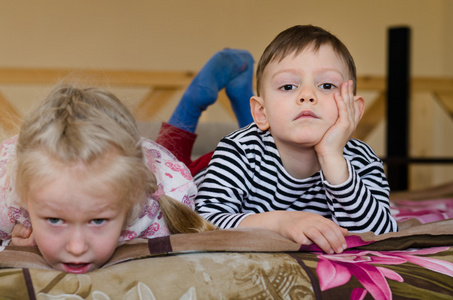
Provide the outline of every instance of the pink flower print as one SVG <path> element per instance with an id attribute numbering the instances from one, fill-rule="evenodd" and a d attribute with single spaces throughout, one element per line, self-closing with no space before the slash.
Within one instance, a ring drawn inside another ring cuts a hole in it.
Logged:
<path id="1" fill-rule="evenodd" d="M 1 177 L 5 176 L 6 172 L 6 167 L 4 166 L 8 163 L 7 162 L 6 160 L 0 160 L 0 177 Z"/>
<path id="2" fill-rule="evenodd" d="M 28 228 L 32 228 L 32 225 L 30 220 L 26 220 L 22 222 L 23 225 Z"/>
<path id="3" fill-rule="evenodd" d="M 179 172 L 186 180 L 192 180 L 192 177 L 189 171 L 180 164 L 181 163 L 166 162 L 165 165 L 175 172 Z"/>
<path id="4" fill-rule="evenodd" d="M 20 219 L 21 211 L 21 209 L 16 208 L 12 207 L 10 209 L 9 207 L 8 215 L 10 219 L 10 221 L 14 223 L 15 221 Z"/>
<path id="5" fill-rule="evenodd" d="M 351 299 L 355 299 L 360 300 L 364 299 L 367 293 L 367 291 L 365 289 L 361 288 L 354 288 L 351 294 Z"/>
<path id="6" fill-rule="evenodd" d="M 170 173 L 165 173 L 166 176 L 170 178 L 174 178 L 173 177 Z"/>
<path id="7" fill-rule="evenodd" d="M 1 230 L 0 231 L 0 240 L 5 240 L 9 238 L 9 235 L 5 232 Z"/>
<path id="8" fill-rule="evenodd" d="M 184 196 L 181 202 L 187 206 L 191 207 L 189 206 L 191 206 L 191 201 L 189 199 L 188 195 L 184 195 Z"/>
<path id="9" fill-rule="evenodd" d="M 18 139 L 18 135 L 16 135 L 12 137 L 2 142 L 7 145 L 11 145 L 16 144 L 16 143 Z"/>
<path id="10" fill-rule="evenodd" d="M 132 231 L 126 230 L 125 230 L 121 237 L 121 240 L 131 240 L 137 237 L 137 233 Z"/>
<path id="11" fill-rule="evenodd" d="M 146 204 L 143 209 L 140 213 L 139 218 L 141 218 L 145 216 L 148 216 L 148 218 L 152 219 L 155 217 L 159 210 L 159 206 L 157 202 L 152 200 L 150 204 Z"/>
<path id="12" fill-rule="evenodd" d="M 146 214 L 150 219 L 154 219 L 158 212 L 159 212 L 159 208 L 160 208 L 157 202 L 155 201 L 153 201 L 148 207 L 147 211 L 146 209 Z"/>
<path id="13" fill-rule="evenodd" d="M 26 224 L 26 220 L 27 222 L 29 218 L 29 214 L 28 211 L 24 208 L 20 208 L 10 207 L 8 211 L 8 216 L 10 220 L 10 222 L 14 223 L 17 221 L 19 221 L 21 223 Z"/>
<path id="14" fill-rule="evenodd" d="M 160 225 L 158 223 L 154 223 L 150 226 L 140 234 L 140 237 L 146 238 L 150 238 L 151 237 L 160 229 Z"/>
<path id="15" fill-rule="evenodd" d="M 161 152 L 156 149 L 147 149 L 148 152 L 149 150 L 150 155 L 151 153 L 153 157 L 158 159 L 162 157 Z"/>
<path id="16" fill-rule="evenodd" d="M 152 172 L 156 173 L 156 167 L 154 159 L 151 154 L 147 151 L 145 151 L 145 153 L 146 163 L 149 168 Z"/>
<path id="17" fill-rule="evenodd" d="M 149 162 L 153 163 L 157 160 L 155 159 L 160 159 L 162 157 L 161 153 L 157 150 L 155 149 L 144 148 L 144 153 Z"/>
<path id="18" fill-rule="evenodd" d="M 437 247 L 417 250 L 397 251 L 346 251 L 340 254 L 328 255 L 318 255 L 319 261 L 316 269 L 320 282 L 321 290 L 326 290 L 343 285 L 349 281 L 352 276 L 355 276 L 364 287 L 364 291 L 358 290 L 354 290 L 351 295 L 351 299 L 362 299 L 368 291 L 374 299 L 391 299 L 392 294 L 388 284 L 387 279 L 403 282 L 403 278 L 395 272 L 387 268 L 376 266 L 373 264 L 386 265 L 394 265 L 409 262 L 416 264 L 436 272 L 446 274 L 453 277 L 453 264 L 445 261 L 417 256 L 413 255 L 433 254 L 449 249 L 447 247 Z"/>
<path id="19" fill-rule="evenodd" d="M 453 199 L 440 199 L 436 200 L 416 201 L 408 201 L 400 200 L 396 202 L 392 202 L 391 205 L 392 213 L 397 221 L 403 221 L 414 218 L 419 220 L 422 224 L 427 223 L 453 218 Z"/>
<path id="20" fill-rule="evenodd" d="M 22 208 L 20 210 L 21 214 L 24 218 L 29 219 L 29 213 L 26 209 Z"/>
<path id="21" fill-rule="evenodd" d="M 368 256 L 364 253 L 349 251 L 341 254 L 333 255 L 319 255 L 320 260 L 317 267 L 317 272 L 320 282 L 321 290 L 325 290 L 346 284 L 354 275 L 369 293 L 376 299 L 390 299 L 392 294 L 389 286 L 386 280 L 386 275 L 399 281 L 404 281 L 398 274 L 390 270 L 372 265 L 372 263 L 389 264 L 401 264 L 406 261 L 403 259 L 397 259 L 386 262 L 385 260 L 374 261 L 372 256 Z M 353 298 L 354 295 L 351 295 L 351 299 L 360 299 L 362 295 L 354 293 L 358 298 Z M 382 272 L 386 270 L 389 272 Z"/>
<path id="22" fill-rule="evenodd" d="M 194 203 L 193 198 L 189 197 L 188 195 L 184 195 L 182 200 L 181 202 L 185 205 L 189 207 L 193 210 L 195 209 L 195 207 Z"/>

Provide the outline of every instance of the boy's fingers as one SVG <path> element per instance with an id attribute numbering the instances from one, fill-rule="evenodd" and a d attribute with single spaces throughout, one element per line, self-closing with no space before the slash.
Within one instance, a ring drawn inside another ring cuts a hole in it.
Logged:
<path id="1" fill-rule="evenodd" d="M 320 233 L 319 233 L 312 236 L 311 239 L 316 245 L 322 249 L 325 253 L 332 254 L 335 252 L 328 240 L 327 240 L 325 236 Z"/>
<path id="2" fill-rule="evenodd" d="M 339 226 L 332 222 L 328 222 L 325 226 L 319 227 L 318 232 L 309 236 L 310 239 L 315 243 L 324 251 L 329 254 L 338 253 L 342 253 L 347 247 L 343 232 Z"/>

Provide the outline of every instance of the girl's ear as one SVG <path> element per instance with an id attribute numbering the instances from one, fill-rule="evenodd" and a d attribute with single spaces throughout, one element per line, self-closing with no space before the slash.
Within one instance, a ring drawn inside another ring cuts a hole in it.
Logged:
<path id="1" fill-rule="evenodd" d="M 363 96 L 354 96 L 354 100 L 355 116 L 356 124 L 360 121 L 363 115 L 365 108 L 365 103 L 363 98 L 361 97 Z"/>
<path id="2" fill-rule="evenodd" d="M 263 99 L 260 97 L 256 96 L 252 96 L 250 100 L 251 112 L 254 121 L 260 130 L 264 131 L 268 129 L 269 129 L 270 126 L 267 117 L 266 111 L 263 104 Z"/>

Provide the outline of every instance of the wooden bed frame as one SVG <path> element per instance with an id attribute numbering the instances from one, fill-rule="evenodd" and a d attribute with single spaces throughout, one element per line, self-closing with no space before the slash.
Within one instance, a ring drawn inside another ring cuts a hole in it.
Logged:
<path id="1" fill-rule="evenodd" d="M 428 124 L 432 124 L 436 120 L 428 119 L 422 115 L 418 115 L 416 110 L 411 111 L 411 96 L 420 93 L 429 93 L 449 115 L 453 119 L 453 78 L 417 77 L 410 77 L 410 46 L 410 29 L 406 27 L 398 27 L 388 29 L 388 76 L 359 76 L 357 84 L 359 93 L 371 91 L 375 92 L 376 97 L 367 108 L 355 134 L 356 138 L 363 140 L 375 129 L 382 120 L 386 120 L 387 124 L 386 143 L 386 155 L 382 158 L 387 166 L 388 179 L 392 191 L 408 190 L 408 169 L 410 165 L 419 164 L 448 164 L 453 163 L 453 157 L 411 157 L 409 149 L 410 129 L 410 118 L 418 119 Z M 169 101 L 184 90 L 196 74 L 190 71 L 176 71 L 172 72 L 156 71 L 122 70 L 52 69 L 0 68 L 0 128 L 7 134 L 13 134 L 17 129 L 23 117 L 10 100 L 6 99 L 2 92 L 2 86 L 54 85 L 61 81 L 72 77 L 79 78 L 89 78 L 89 84 L 113 87 L 146 88 L 148 92 L 140 101 L 133 111 L 136 118 L 139 122 L 148 122 L 153 121 L 155 117 Z M 218 102 L 227 113 L 234 119 L 234 114 L 224 91 L 221 91 Z"/>
<path id="2" fill-rule="evenodd" d="M 148 92 L 139 102 L 133 112 L 137 120 L 141 122 L 151 122 L 168 101 L 184 90 L 196 74 L 187 71 L 175 72 L 144 71 L 122 70 L 99 70 L 43 69 L 0 68 L 0 126 L 8 135 L 17 129 L 22 118 L 21 114 L 11 101 L 2 94 L 2 86 L 54 85 L 75 73 L 79 76 L 88 76 L 91 84 L 107 85 L 113 87 L 147 88 Z M 374 91 L 376 95 L 375 99 L 368 105 L 363 117 L 355 134 L 356 138 L 364 140 L 378 125 L 389 114 L 388 109 L 392 109 L 392 106 L 387 107 L 387 78 L 383 76 L 358 76 L 358 92 Z M 422 92 L 431 94 L 446 112 L 453 118 L 453 78 L 416 77 L 412 77 L 410 81 L 410 88 L 411 94 Z M 412 157 L 406 156 L 383 157 L 384 162 L 407 168 L 411 164 L 439 164 L 452 163 L 453 159 L 448 157 L 433 158 L 425 157 Z M 229 102 L 224 92 L 219 95 L 219 104 L 234 118 Z M 389 181 L 393 190 L 402 190 L 407 189 L 407 178 L 402 182 L 392 183 L 391 175 Z M 426 119 L 422 121 L 430 124 L 433 120 Z M 395 104 L 395 109 L 400 117 L 401 113 Z M 389 142 L 389 146 L 399 146 Z M 409 136 L 408 132 L 404 132 L 405 136 Z M 392 128 L 393 132 L 399 128 Z"/>

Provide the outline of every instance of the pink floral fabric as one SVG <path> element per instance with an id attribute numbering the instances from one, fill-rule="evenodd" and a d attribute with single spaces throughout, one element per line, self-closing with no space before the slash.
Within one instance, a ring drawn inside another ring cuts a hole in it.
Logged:
<path id="1" fill-rule="evenodd" d="M 402 200 L 394 201 L 390 203 L 391 213 L 399 223 L 410 219 L 416 219 L 423 224 L 442 220 L 451 219 L 453 218 L 453 198 L 447 198 L 443 199 L 432 199 L 415 201 L 411 200 Z"/>
<path id="2" fill-rule="evenodd" d="M 433 247 L 425 249 L 410 249 L 403 251 L 361 251 L 352 250 L 339 254 L 332 255 L 322 254 L 317 255 L 319 260 L 316 271 L 319 278 L 320 287 L 322 291 L 341 286 L 350 281 L 351 277 L 355 277 L 362 286 L 354 289 L 351 295 L 350 299 L 363 299 L 368 292 L 375 299 L 392 299 L 392 291 L 389 284 L 389 280 L 392 281 L 404 282 L 404 278 L 399 274 L 386 266 L 393 265 L 400 265 L 406 263 L 411 263 L 435 272 L 453 277 L 453 263 L 439 259 L 428 257 L 422 255 L 436 254 L 449 249 L 451 247 Z"/>
<path id="3" fill-rule="evenodd" d="M 145 156 L 145 161 L 148 167 L 155 173 L 160 193 L 164 193 L 188 206 L 193 210 L 194 208 L 194 200 L 197 190 L 189 171 L 185 165 L 177 160 L 171 152 L 153 141 L 143 138 L 142 145 Z M 13 227 L 17 223 L 21 223 L 31 228 L 31 225 L 27 210 L 21 206 L 20 199 L 14 188 L 15 176 L 15 147 L 17 140 L 17 135 L 0 143 L 0 240 L 6 240 L 10 239 Z M 138 219 L 128 225 L 119 241 L 125 241 L 137 238 L 152 238 L 170 235 L 168 228 L 165 223 L 158 203 L 159 197 L 149 195 L 145 206 Z"/>
<path id="4" fill-rule="evenodd" d="M 196 195 L 197 189 L 189 170 L 182 162 L 178 161 L 172 153 L 165 148 L 151 140 L 143 139 L 142 146 L 144 151 L 146 163 L 156 176 L 159 188 L 158 195 L 150 195 L 147 202 L 137 221 L 127 227 L 119 241 L 126 241 L 135 238 L 154 238 L 169 235 L 170 233 L 164 221 L 158 200 L 162 193 L 175 199 L 181 202 L 194 210 L 194 199 Z"/>

